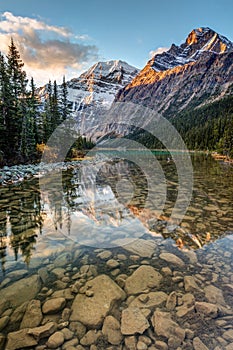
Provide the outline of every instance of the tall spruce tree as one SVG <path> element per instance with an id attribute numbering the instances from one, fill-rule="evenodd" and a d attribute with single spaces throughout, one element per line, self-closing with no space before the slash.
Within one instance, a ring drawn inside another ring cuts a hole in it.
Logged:
<path id="1" fill-rule="evenodd" d="M 61 107 L 62 121 L 66 120 L 69 116 L 71 111 L 70 111 L 68 99 L 68 90 L 66 81 L 65 76 L 63 76 L 63 80 L 61 88 Z"/>
<path id="2" fill-rule="evenodd" d="M 38 108 L 38 103 L 36 95 L 36 88 L 33 77 L 32 76 L 30 83 L 30 95 L 29 93 L 28 103 L 30 111 L 30 115 L 32 126 L 35 144 L 37 144 L 39 141 L 39 130 L 41 121 L 40 120 Z"/>
<path id="3" fill-rule="evenodd" d="M 11 106 L 8 117 L 6 121 L 6 125 L 8 134 L 7 143 L 7 149 L 8 157 L 11 158 L 22 159 L 26 151 L 25 148 L 26 147 L 24 142 L 25 130 L 27 122 L 25 113 L 27 108 L 26 101 L 27 103 L 27 96 L 26 89 L 27 83 L 26 74 L 23 68 L 24 65 L 20 57 L 19 52 L 14 43 L 13 39 L 11 39 L 11 43 L 9 47 L 9 50 L 7 58 L 7 63 L 9 82 L 10 90 Z"/>
<path id="4" fill-rule="evenodd" d="M 38 141 L 38 130 L 37 113 L 38 115 L 37 107 L 37 103 L 35 93 L 35 87 L 33 77 L 30 84 L 30 90 L 27 94 L 27 98 L 25 101 L 25 107 L 23 119 L 21 138 L 21 149 L 20 147 L 21 155 L 26 159 L 32 159 L 35 153 L 36 145 Z"/>
<path id="5" fill-rule="evenodd" d="M 42 142 L 45 143 L 49 138 L 52 132 L 52 123 L 51 119 L 52 111 L 52 87 L 50 79 L 47 85 L 47 95 L 45 100 L 45 104 L 43 116 L 43 133 Z"/>
<path id="6" fill-rule="evenodd" d="M 6 122 L 8 117 L 10 105 L 9 106 L 10 98 L 10 94 L 9 81 L 7 71 L 6 63 L 3 55 L 0 52 L 0 136 L 1 134 L 0 141 L 0 160 L 2 163 L 4 159 L 6 154 L 6 147 L 7 133 Z"/>
<path id="7" fill-rule="evenodd" d="M 53 86 L 52 101 L 51 105 L 52 109 L 51 118 L 52 128 L 52 132 L 61 122 L 61 116 L 59 103 L 58 90 L 56 81 L 55 79 Z"/>

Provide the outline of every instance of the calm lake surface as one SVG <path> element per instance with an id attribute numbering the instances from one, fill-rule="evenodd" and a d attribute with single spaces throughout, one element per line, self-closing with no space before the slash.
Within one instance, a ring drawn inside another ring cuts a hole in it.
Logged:
<path id="1" fill-rule="evenodd" d="M 224 349 L 233 342 L 233 335 L 224 336 L 233 326 L 233 276 L 233 166 L 215 160 L 210 156 L 199 154 L 191 155 L 193 170 L 192 198 L 183 218 L 177 215 L 178 223 L 170 217 L 179 192 L 177 166 L 169 154 L 155 154 L 159 164 L 156 169 L 147 162 L 147 174 L 127 156 L 109 160 L 101 159 L 89 160 L 70 166 L 67 171 L 51 173 L 43 177 L 30 179 L 21 183 L 0 187 L 0 257 L 1 261 L 0 276 L 0 290 L 10 290 L 12 283 L 17 283 L 38 273 L 44 284 L 34 297 L 43 303 L 50 295 L 45 293 L 52 289 L 52 293 L 68 288 L 73 275 L 81 265 L 97 266 L 97 275 L 106 274 L 116 281 L 117 277 L 122 274 L 129 276 L 139 267 L 145 265 L 152 266 L 163 275 L 164 281 L 162 291 L 168 295 L 173 291 L 177 292 L 176 320 L 182 328 L 185 324 L 210 349 Z M 198 319 L 188 322 L 188 318 L 181 322 L 177 320 L 179 309 L 183 303 L 179 301 L 179 293 L 193 293 L 197 301 L 221 305 L 214 318 L 206 310 L 202 316 L 203 329 L 198 328 Z M 181 341 L 181 349 L 197 349 L 193 340 L 194 336 Z M 211 298 L 207 288 L 213 285 L 220 293 L 223 301 L 214 302 L 216 295 Z M 2 330 L 4 336 L 18 328 L 6 323 Z M 2 308 L 2 315 L 11 315 L 16 306 L 12 305 L 9 312 L 7 307 Z M 157 341 L 172 342 L 167 334 L 162 334 Z M 52 273 L 55 268 L 65 269 L 61 279 L 58 272 Z M 186 274 L 196 279 L 190 282 L 185 279 Z M 46 271 L 50 277 L 44 278 L 40 271 Z M 150 246 L 148 254 L 143 244 L 147 245 L 147 241 Z M 183 262 L 174 261 L 175 256 Z M 152 339 L 149 334 L 147 329 L 146 337 Z M 209 337 L 210 330 L 215 337 Z M 138 153 L 137 158 L 145 156 Z M 134 245 L 139 238 L 139 244 Z"/>
<path id="2" fill-rule="evenodd" d="M 233 187 L 233 170 L 232 166 L 213 160 L 211 156 L 201 155 L 192 155 L 194 184 L 191 201 L 180 225 L 180 229 L 169 232 L 166 227 L 177 197 L 177 186 L 178 178 L 175 163 L 166 155 L 156 155 L 163 169 L 166 185 L 166 198 L 161 199 L 162 203 L 156 202 L 157 207 L 147 205 L 148 191 L 160 192 L 162 188 L 148 189 L 148 181 L 141 168 L 126 159 L 116 159 L 115 161 L 99 162 L 97 168 L 88 162 L 84 168 L 71 166 L 69 170 L 50 174 L 41 179 L 35 178 L 16 184 L 0 188 L 0 216 L 1 248 L 0 252 L 2 269 L 1 276 L 19 265 L 25 264 L 30 270 L 30 264 L 34 257 L 52 254 L 63 245 L 77 243 L 92 247 L 99 247 L 117 246 L 114 241 L 120 238 L 138 238 L 146 234 L 154 235 L 159 232 L 164 238 L 173 238 L 180 246 L 186 246 L 191 249 L 196 249 L 215 242 L 233 233 Z M 146 213 L 142 218 L 137 212 L 143 209 Z M 159 174 L 155 169 L 154 173 L 157 178 Z"/>

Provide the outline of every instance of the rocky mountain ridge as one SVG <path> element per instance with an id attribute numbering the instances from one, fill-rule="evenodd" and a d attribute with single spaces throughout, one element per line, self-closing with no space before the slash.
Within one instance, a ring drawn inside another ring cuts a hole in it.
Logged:
<path id="1" fill-rule="evenodd" d="M 89 112 L 98 110 L 107 109 L 111 106 L 117 92 L 126 85 L 130 83 L 134 77 L 138 74 L 139 70 L 123 61 L 119 60 L 110 60 L 112 61 L 98 62 L 89 68 L 89 70 L 83 73 L 78 78 L 74 78 L 67 82 L 68 92 L 68 99 L 72 104 L 72 110 L 74 114 L 87 108 Z M 43 101 L 45 95 L 47 90 L 47 85 L 39 89 L 39 95 Z"/>
<path id="2" fill-rule="evenodd" d="M 141 71 L 120 60 L 96 63 L 86 72 L 67 82 L 68 90 L 68 99 L 72 105 L 72 114 L 75 118 L 80 133 L 95 140 L 109 133 L 124 135 L 132 133 L 131 129 L 119 127 L 117 112 L 107 117 L 110 127 L 106 126 L 106 112 L 115 108 L 116 102 L 127 102 L 148 107 L 169 119 L 174 119 L 180 113 L 187 110 L 193 110 L 233 94 L 233 43 L 225 37 L 205 26 L 191 31 L 182 45 L 172 44 L 168 51 L 153 56 Z M 41 97 L 45 95 L 46 86 L 40 90 Z M 143 120 L 139 127 L 145 128 L 147 120 Z M 130 116 L 125 118 L 129 124 L 131 120 Z"/>
<path id="3" fill-rule="evenodd" d="M 228 52 L 233 49 L 233 43 L 223 36 L 217 33 L 208 27 L 204 27 L 192 30 L 188 36 L 185 42 L 179 46 L 172 44 L 170 49 L 166 51 L 161 54 L 154 55 L 150 61 L 151 66 L 154 70 L 158 72 L 167 70 L 178 66 L 197 61 L 205 52 L 220 54 Z"/>
<path id="4" fill-rule="evenodd" d="M 140 103 L 156 110 L 170 116 L 185 108 L 192 103 L 196 107 L 205 101 L 222 97 L 228 93 L 233 83 L 233 43 L 228 39 L 209 28 L 204 27 L 193 30 L 188 36 L 185 42 L 179 46 L 173 44 L 169 50 L 160 54 L 155 55 L 150 59 L 146 65 L 132 81 L 117 94 L 115 101 Z"/>

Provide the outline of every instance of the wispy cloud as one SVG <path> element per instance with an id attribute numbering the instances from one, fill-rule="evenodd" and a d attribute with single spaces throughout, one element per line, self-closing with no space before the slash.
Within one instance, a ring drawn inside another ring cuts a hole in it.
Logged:
<path id="1" fill-rule="evenodd" d="M 10 38 L 12 37 L 20 52 L 21 57 L 25 64 L 25 69 L 29 75 L 34 76 L 38 84 L 42 84 L 48 81 L 48 79 L 60 79 L 65 73 L 68 77 L 78 75 L 78 71 L 83 69 L 89 63 L 98 59 L 98 48 L 94 45 L 85 44 L 89 39 L 87 35 L 83 34 L 78 35 L 67 28 L 48 24 L 44 21 L 40 19 L 17 16 L 9 12 L 4 12 L 0 17 L 0 51 L 7 55 Z"/>
<path id="2" fill-rule="evenodd" d="M 169 50 L 169 48 L 165 47 L 160 47 L 155 50 L 150 51 L 149 53 L 149 57 L 151 58 L 156 55 L 159 54 L 160 54 Z"/>

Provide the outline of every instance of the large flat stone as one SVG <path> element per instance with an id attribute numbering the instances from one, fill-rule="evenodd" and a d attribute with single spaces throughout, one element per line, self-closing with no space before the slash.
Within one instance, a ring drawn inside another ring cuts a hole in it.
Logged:
<path id="1" fill-rule="evenodd" d="M 185 266 L 184 262 L 180 258 L 175 255 L 171 253 L 161 253 L 159 256 L 160 259 L 164 260 L 170 264 L 173 265 L 181 267 L 184 267 Z"/>
<path id="2" fill-rule="evenodd" d="M 147 257 L 150 258 L 153 254 L 155 250 L 156 244 L 154 241 L 141 239 L 131 240 L 133 239 L 124 238 L 126 239 L 119 239 L 113 242 L 117 245 L 120 246 L 131 253 L 138 255 L 145 258 Z"/>
<path id="3" fill-rule="evenodd" d="M 42 310 L 44 314 L 53 314 L 58 312 L 64 308 L 66 303 L 66 302 L 65 298 L 61 297 L 59 299 L 59 297 L 57 298 L 52 298 L 46 301 L 43 305 Z"/>
<path id="4" fill-rule="evenodd" d="M 150 326 L 148 321 L 140 309 L 135 307 L 130 307 L 122 311 L 121 326 L 121 333 L 124 335 L 133 335 L 139 333 L 139 334 L 143 334 L 145 330 L 149 328 L 149 326 Z"/>
<path id="5" fill-rule="evenodd" d="M 218 314 L 218 308 L 216 304 L 214 304 L 203 302 L 196 302 L 195 304 L 195 308 L 198 313 L 203 314 L 212 318 L 216 318 Z"/>
<path id="6" fill-rule="evenodd" d="M 182 342 L 184 340 L 185 336 L 185 330 L 184 330 L 175 322 L 171 319 L 171 317 L 170 313 L 157 310 L 153 313 L 152 320 L 152 325 L 153 323 L 155 333 L 159 336 L 162 336 L 168 339 L 172 337 L 177 338 Z"/>
<path id="7" fill-rule="evenodd" d="M 22 304 L 27 301 L 34 299 L 40 290 L 41 286 L 41 281 L 39 276 L 37 275 L 33 275 L 27 278 L 24 278 L 12 284 L 7 287 L 0 290 L 0 300 L 3 301 L 3 300 L 7 302 L 12 306 L 10 307 L 16 307 Z"/>
<path id="8" fill-rule="evenodd" d="M 120 331 L 120 324 L 118 320 L 113 317 L 113 316 L 110 315 L 105 318 L 102 330 L 103 335 L 106 336 L 107 339 L 110 344 L 114 345 L 118 345 L 121 343 L 122 339 L 122 335 Z"/>
<path id="9" fill-rule="evenodd" d="M 28 305 L 25 313 L 22 320 L 20 327 L 21 329 L 26 328 L 31 328 L 39 326 L 42 320 L 43 316 L 41 310 L 41 304 L 39 300 L 31 300 Z"/>
<path id="10" fill-rule="evenodd" d="M 53 322 L 49 322 L 44 325 L 39 327 L 32 328 L 28 330 L 27 334 L 31 335 L 38 341 L 43 338 L 49 337 L 52 334 L 56 331 L 57 327 L 55 323 Z"/>
<path id="11" fill-rule="evenodd" d="M 158 288 L 160 284 L 163 276 L 152 267 L 151 266 L 143 265 L 138 268 L 131 276 L 126 279 L 125 284 L 125 291 L 129 294 L 139 294 L 149 290 L 152 288 Z"/>
<path id="12" fill-rule="evenodd" d="M 8 333 L 8 338 L 6 346 L 6 350 L 14 350 L 23 348 L 30 347 L 37 345 L 37 341 L 33 336 L 28 334 L 28 328 L 26 328 L 19 331 Z"/>
<path id="13" fill-rule="evenodd" d="M 208 349 L 205 345 L 201 340 L 199 337 L 195 337 L 193 340 L 193 344 L 194 350 L 208 350 Z"/>
<path id="14" fill-rule="evenodd" d="M 140 295 L 135 298 L 129 305 L 129 307 L 136 307 L 140 309 L 153 309 L 156 307 L 160 306 L 164 303 L 166 302 L 167 298 L 168 297 L 166 293 L 158 291 L 159 292 L 152 292 L 145 294 Z"/>
<path id="15" fill-rule="evenodd" d="M 75 299 L 72 305 L 72 313 L 69 321 L 78 321 L 91 328 L 96 328 L 102 325 L 104 319 L 107 315 L 118 302 L 125 299 L 126 296 L 123 290 L 109 277 L 105 275 L 99 275 L 99 276 L 87 282 L 86 285 L 87 288 L 94 293 L 92 297 L 89 297 L 84 294 L 78 294 Z"/>
<path id="16" fill-rule="evenodd" d="M 222 290 L 212 285 L 210 285 L 204 288 L 205 296 L 209 303 L 215 304 L 226 305 L 223 294 Z"/>

